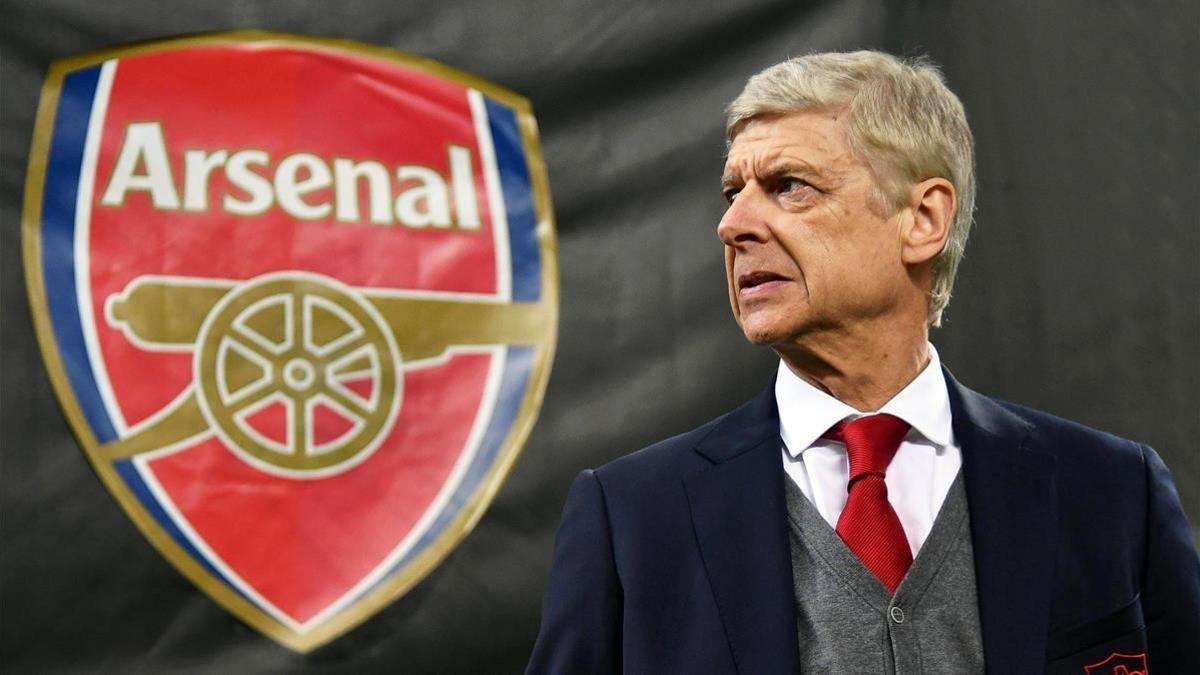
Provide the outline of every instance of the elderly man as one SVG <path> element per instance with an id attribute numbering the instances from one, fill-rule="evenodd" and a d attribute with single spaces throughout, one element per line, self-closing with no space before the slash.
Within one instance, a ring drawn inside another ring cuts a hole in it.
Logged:
<path id="1" fill-rule="evenodd" d="M 961 104 L 932 65 L 872 52 L 809 55 L 778 64 L 753 77 L 728 109 L 729 152 L 721 184 L 729 206 L 720 224 L 732 312 L 750 342 L 771 347 L 782 360 L 774 384 L 748 404 L 701 427 L 578 476 L 567 500 L 530 673 L 918 673 L 1171 673 L 1200 672 L 1200 564 L 1171 477 L 1153 449 L 1032 410 L 995 401 L 963 387 L 941 365 L 927 332 L 941 320 L 970 228 L 974 194 L 972 139 Z"/>

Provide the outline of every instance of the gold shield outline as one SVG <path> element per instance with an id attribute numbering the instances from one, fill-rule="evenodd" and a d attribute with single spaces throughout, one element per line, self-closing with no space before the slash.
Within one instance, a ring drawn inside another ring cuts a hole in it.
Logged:
<path id="1" fill-rule="evenodd" d="M 71 429 L 102 482 L 151 544 L 184 576 L 227 611 L 280 644 L 303 654 L 341 636 L 402 596 L 438 566 L 475 526 L 507 477 L 533 427 L 543 401 L 556 346 L 559 304 L 557 243 L 546 168 L 531 105 L 526 98 L 476 76 L 425 58 L 350 40 L 254 30 L 237 30 L 173 37 L 119 46 L 53 61 L 43 84 L 29 156 L 22 217 L 23 256 L 28 294 L 36 335 L 51 383 Z M 113 458 L 106 454 L 88 425 L 67 376 L 51 324 L 42 272 L 42 202 L 51 138 L 62 84 L 68 73 L 116 59 L 189 48 L 252 44 L 345 54 L 390 62 L 477 90 L 512 109 L 519 125 L 532 194 L 541 267 L 539 311 L 545 317 L 541 339 L 536 345 L 532 369 L 516 416 L 491 467 L 447 529 L 412 561 L 383 580 L 350 605 L 306 633 L 292 631 L 215 577 L 179 546 L 131 492 L 116 471 Z"/>

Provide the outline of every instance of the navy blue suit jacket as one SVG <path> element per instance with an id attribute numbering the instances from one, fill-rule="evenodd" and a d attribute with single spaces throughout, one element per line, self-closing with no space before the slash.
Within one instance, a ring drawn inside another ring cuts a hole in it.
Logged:
<path id="1" fill-rule="evenodd" d="M 641 673 L 738 673 L 756 675 L 800 672 L 777 411 L 772 387 L 747 404 L 699 428 L 579 475 L 567 498 L 544 602 L 541 628 L 528 670 L 530 674 Z M 1112 673 L 1116 663 L 1135 664 L 1147 654 L 1151 673 L 1200 673 L 1200 563 L 1171 476 L 1153 449 L 1036 411 L 992 400 L 961 386 L 947 372 L 956 441 L 961 445 L 970 513 L 984 654 L 988 673 Z M 1085 672 L 1113 654 L 1125 654 Z"/>

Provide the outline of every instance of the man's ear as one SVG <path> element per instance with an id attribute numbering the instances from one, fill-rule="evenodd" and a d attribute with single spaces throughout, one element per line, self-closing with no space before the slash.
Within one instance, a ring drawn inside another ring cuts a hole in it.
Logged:
<path id="1" fill-rule="evenodd" d="M 957 205 L 955 187 L 945 178 L 933 177 L 915 184 L 910 191 L 909 217 L 904 219 L 901 230 L 902 261 L 906 264 L 917 265 L 930 260 L 938 255 L 946 242 Z"/>

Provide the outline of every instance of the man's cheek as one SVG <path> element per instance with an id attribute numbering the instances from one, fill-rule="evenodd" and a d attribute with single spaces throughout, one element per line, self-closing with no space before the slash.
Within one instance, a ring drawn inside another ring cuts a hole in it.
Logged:
<path id="1" fill-rule="evenodd" d="M 726 259 L 726 271 L 727 291 L 733 314 L 735 318 L 740 320 L 740 308 L 738 303 L 737 290 L 737 286 L 733 271 L 733 258 L 727 252 Z"/>

